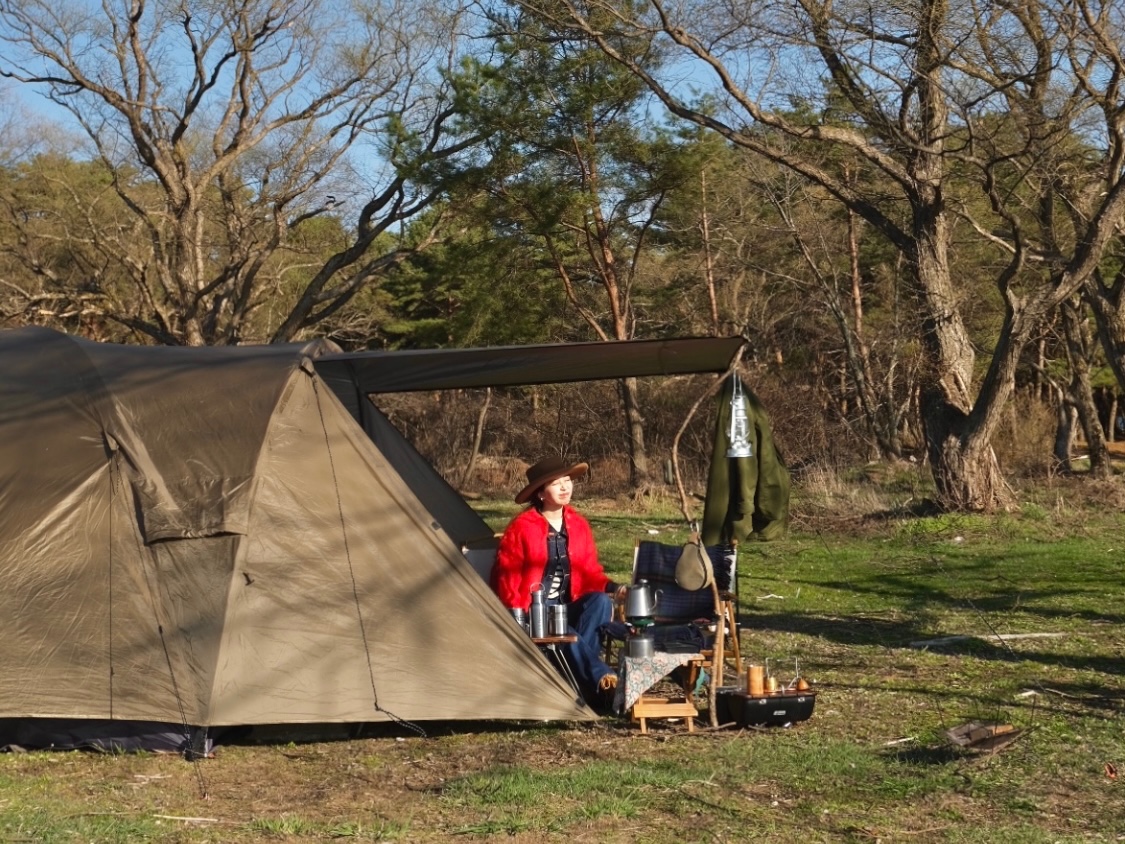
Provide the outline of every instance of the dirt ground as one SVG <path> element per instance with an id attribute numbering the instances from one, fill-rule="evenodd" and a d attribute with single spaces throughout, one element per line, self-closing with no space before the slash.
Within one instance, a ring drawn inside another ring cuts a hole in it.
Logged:
<path id="1" fill-rule="evenodd" d="M 92 814 L 155 816 L 169 827 L 168 841 L 346 840 L 422 842 L 489 838 L 496 834 L 513 843 L 549 840 L 606 842 L 663 841 L 694 835 L 692 817 L 679 817 L 679 795 L 647 797 L 643 819 L 628 812 L 582 821 L 583 804 L 591 795 L 558 796 L 559 805 L 541 813 L 535 807 L 476 798 L 463 783 L 479 773 L 494 776 L 498 770 L 524 768 L 539 772 L 571 772 L 602 763 L 613 765 L 624 759 L 665 767 L 700 753 L 702 748 L 746 739 L 740 731 L 687 733 L 682 724 L 655 724 L 647 737 L 626 721 L 611 719 L 589 724 L 501 725 L 493 723 L 475 730 L 464 725 L 425 724 L 426 737 L 403 733 L 402 728 L 371 727 L 362 738 L 259 745 L 251 742 L 217 746 L 214 758 L 192 763 L 172 755 L 126 755 L 117 757 L 77 754 L 27 757 L 34 769 L 46 768 L 55 779 L 54 788 L 83 793 Z M 567 817 L 553 824 L 542 820 L 553 812 Z"/>

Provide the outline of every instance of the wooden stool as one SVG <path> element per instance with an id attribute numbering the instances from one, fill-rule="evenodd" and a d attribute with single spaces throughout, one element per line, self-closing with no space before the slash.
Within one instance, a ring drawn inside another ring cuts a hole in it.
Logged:
<path id="1" fill-rule="evenodd" d="M 631 712 L 632 720 L 639 722 L 641 734 L 647 734 L 647 720 L 658 718 L 685 718 L 688 732 L 694 732 L 694 720 L 699 712 L 687 696 L 670 697 L 651 695 L 643 695 L 632 707 Z"/>

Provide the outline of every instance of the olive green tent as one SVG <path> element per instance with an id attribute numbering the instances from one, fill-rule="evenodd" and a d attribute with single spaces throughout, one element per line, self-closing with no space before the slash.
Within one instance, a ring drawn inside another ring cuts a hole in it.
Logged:
<path id="1" fill-rule="evenodd" d="M 98 735 L 131 736 L 115 746 L 146 746 L 146 736 L 167 728 L 185 738 L 219 726 L 481 719 L 581 719 L 594 717 L 509 616 L 459 550 L 489 529 L 364 397 L 372 392 L 725 370 L 740 341 L 694 340 L 434 352 L 346 354 L 328 343 L 214 348 L 136 347 L 94 343 L 41 328 L 0 332 L 0 722 L 0 742 L 23 743 L 44 724 L 80 744 Z"/>

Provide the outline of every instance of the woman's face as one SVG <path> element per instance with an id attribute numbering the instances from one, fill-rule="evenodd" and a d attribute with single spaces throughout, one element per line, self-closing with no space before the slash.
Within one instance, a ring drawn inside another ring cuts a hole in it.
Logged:
<path id="1" fill-rule="evenodd" d="M 551 482 L 544 487 L 541 495 L 541 499 L 545 508 L 553 510 L 562 507 L 570 502 L 573 489 L 573 480 L 568 476 L 564 476 Z"/>

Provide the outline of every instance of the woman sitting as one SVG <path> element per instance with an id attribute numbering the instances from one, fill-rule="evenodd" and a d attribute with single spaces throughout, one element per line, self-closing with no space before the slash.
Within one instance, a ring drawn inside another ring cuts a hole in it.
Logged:
<path id="1" fill-rule="evenodd" d="M 619 588 L 603 571 L 589 523 L 570 505 L 574 481 L 586 475 L 588 463 L 572 463 L 559 456 L 543 458 L 527 470 L 527 484 L 514 499 L 517 503 L 530 505 L 509 523 L 500 541 L 491 586 L 507 608 L 529 610 L 533 590 L 542 589 L 546 605 L 566 604 L 569 632 L 577 635 L 577 641 L 564 647 L 564 655 L 575 676 L 584 699 L 589 705 L 604 704 L 618 682 L 616 674 L 600 657 L 601 627 L 612 619 L 612 592 Z"/>

